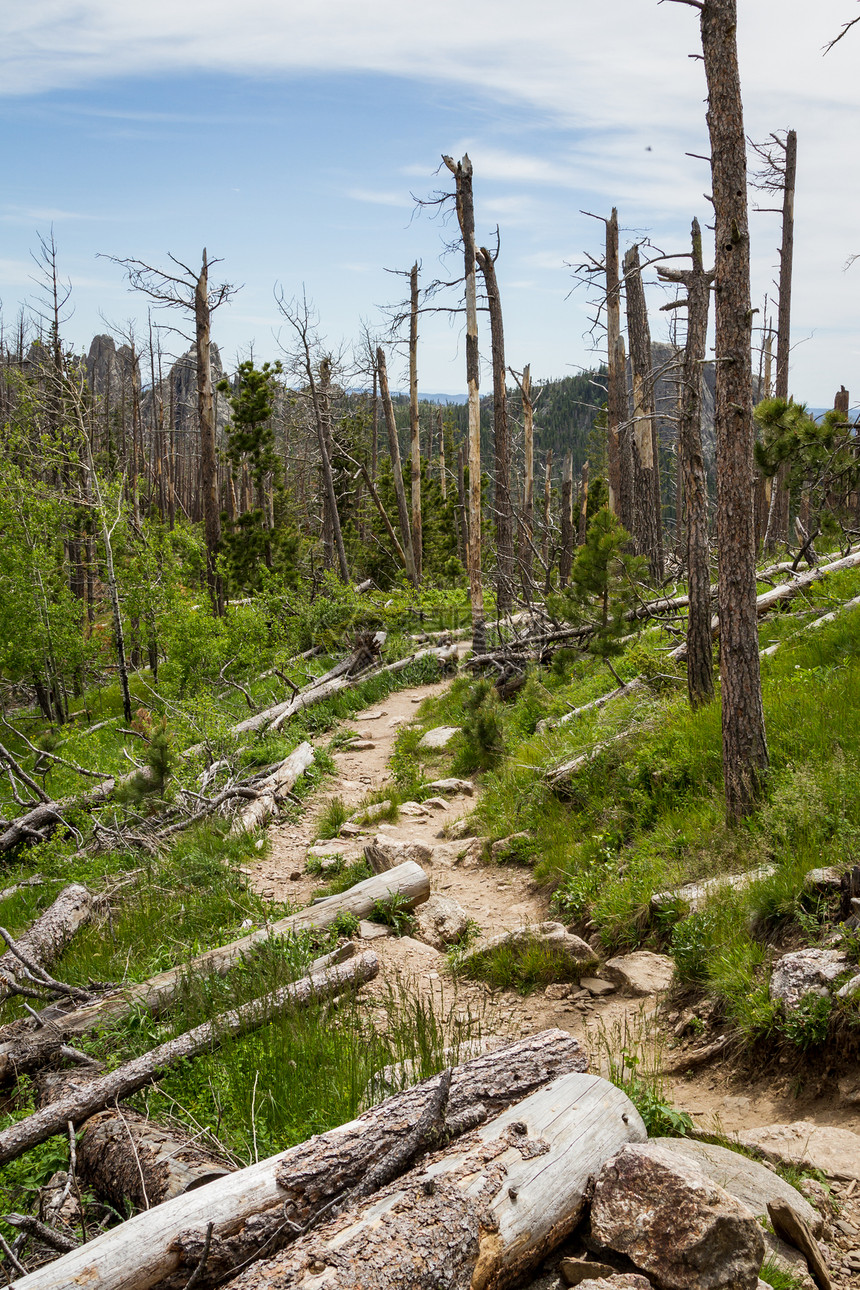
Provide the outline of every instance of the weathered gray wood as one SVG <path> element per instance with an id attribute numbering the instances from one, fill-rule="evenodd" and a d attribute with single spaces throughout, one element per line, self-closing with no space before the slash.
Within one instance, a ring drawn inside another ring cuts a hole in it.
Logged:
<path id="1" fill-rule="evenodd" d="M 32 1147 L 59 1133 L 64 1133 L 69 1122 L 80 1124 L 105 1106 L 128 1096 L 153 1081 L 180 1061 L 216 1047 L 227 1037 L 258 1028 L 281 1011 L 333 995 L 371 979 L 378 971 L 378 959 L 372 951 L 366 951 L 349 962 L 311 977 L 307 977 L 222 1015 L 93 1080 L 61 1100 L 48 1105 L 0 1133 L 0 1165 L 17 1158 Z"/>
<path id="2" fill-rule="evenodd" d="M 46 968 L 56 961 L 77 930 L 91 918 L 94 906 L 92 894 L 81 884 L 71 884 L 62 890 L 54 901 L 16 941 L 16 945 L 30 959 Z M 8 949 L 0 958 L 0 1002 L 14 992 L 14 982 L 20 977 L 25 965 Z M 8 984 L 2 978 L 13 983 Z"/>
<path id="3" fill-rule="evenodd" d="M 283 1226 L 285 1202 L 288 1217 L 302 1226 L 345 1189 L 354 1187 L 420 1119 L 440 1079 L 436 1076 L 369 1109 L 356 1120 L 135 1217 L 60 1260 L 35 1271 L 19 1283 L 20 1290 L 146 1290 L 185 1286 L 199 1258 L 208 1224 L 213 1223 L 206 1279 L 198 1283 L 201 1289 L 256 1255 L 280 1226 L 282 1241 L 290 1238 Z M 588 1062 L 577 1040 L 560 1030 L 549 1030 L 454 1067 L 447 1109 L 449 1122 L 479 1104 L 494 1116 L 563 1074 L 585 1071 Z"/>
<path id="4" fill-rule="evenodd" d="M 312 1231 L 273 1257 L 265 1257 L 227 1283 L 247 1290 L 413 1290 L 502 1290 L 515 1284 L 571 1232 L 582 1215 L 589 1180 L 624 1143 L 645 1141 L 646 1129 L 632 1103 L 621 1090 L 595 1075 L 569 1074 L 559 1078 L 362 1203 Z"/>
<path id="5" fill-rule="evenodd" d="M 270 938 L 286 936 L 301 928 L 322 929 L 331 925 L 341 912 L 350 912 L 360 919 L 370 914 L 376 901 L 397 892 L 410 908 L 425 901 L 431 892 L 429 878 L 418 864 L 407 862 L 383 874 L 367 879 L 344 892 L 257 930 L 240 939 L 212 949 L 183 964 L 160 973 L 144 982 L 107 994 L 96 1003 L 69 1013 L 54 1006 L 40 1012 L 41 1030 L 29 1019 L 15 1022 L 0 1029 L 0 1084 L 23 1072 L 35 1070 L 54 1057 L 60 1045 L 75 1037 L 97 1030 L 142 1006 L 156 1015 L 168 1007 L 189 974 L 225 973 L 256 945 Z"/>
<path id="6" fill-rule="evenodd" d="M 232 823 L 229 836 L 234 837 L 240 834 L 263 826 L 277 811 L 277 798 L 290 792 L 297 781 L 313 764 L 315 752 L 311 744 L 304 740 L 268 777 L 254 785 L 259 797 L 243 806 Z"/>

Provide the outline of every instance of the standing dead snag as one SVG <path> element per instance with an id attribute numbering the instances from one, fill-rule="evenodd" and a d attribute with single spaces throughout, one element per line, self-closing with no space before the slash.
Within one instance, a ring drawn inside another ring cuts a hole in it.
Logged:
<path id="1" fill-rule="evenodd" d="M 699 13 L 708 95 L 707 119 L 711 146 L 712 191 L 716 225 L 715 296 L 715 338 L 716 360 L 715 419 L 717 474 L 717 534 L 719 558 L 720 667 L 722 695 L 723 762 L 727 818 L 736 822 L 755 808 L 768 764 L 757 635 L 754 519 L 752 487 L 753 439 L 751 348 L 750 258 L 747 207 L 746 148 L 736 42 L 737 0 L 702 0 Z"/>
<path id="2" fill-rule="evenodd" d="M 514 568 L 513 517 L 511 499 L 510 460 L 510 441 L 507 405 L 505 350 L 502 308 L 495 265 L 499 248 L 493 256 L 486 247 L 477 250 L 477 262 L 481 270 L 485 285 L 490 320 L 493 382 L 495 488 L 494 492 L 497 574 L 497 610 L 499 618 L 510 612 L 513 600 Z"/>
<path id="3" fill-rule="evenodd" d="M 418 400 L 417 359 L 418 327 L 418 265 L 416 261 L 410 272 L 409 382 L 410 420 L 411 533 L 416 577 L 420 583 L 422 575 L 422 548 L 423 544 L 422 529 L 420 427 Z"/>
<path id="4" fill-rule="evenodd" d="M 522 512 L 521 516 L 522 526 L 519 542 L 519 559 L 522 590 L 527 599 L 531 598 L 533 583 L 534 492 L 534 405 L 531 395 L 530 364 L 526 364 L 518 383 L 521 392 L 523 412 L 523 449 L 524 455 Z"/>
<path id="5" fill-rule="evenodd" d="M 394 410 L 390 394 L 384 350 L 379 346 L 376 352 L 380 389 L 386 423 L 395 495 L 397 504 L 402 550 L 405 558 L 407 574 L 414 587 L 418 588 L 419 582 L 409 514 L 406 501 L 400 452 Z"/>
<path id="6" fill-rule="evenodd" d="M 619 275 L 619 246 L 617 209 L 613 207 L 610 219 L 606 221 L 606 254 L 605 258 L 607 325 L 607 444 L 610 508 L 629 532 L 633 532 L 633 470 L 631 436 L 632 427 L 628 425 L 625 345 L 620 326 L 620 303 L 621 281 Z"/>
<path id="7" fill-rule="evenodd" d="M 686 306 L 688 313 L 687 332 L 682 369 L 678 436 L 679 470 L 686 506 L 687 563 L 689 582 L 689 602 L 687 636 L 687 678 L 690 703 L 694 708 L 714 699 L 714 689 L 711 644 L 710 570 L 708 533 L 708 504 L 701 431 L 703 368 L 706 347 L 709 295 L 714 274 L 703 269 L 701 233 L 698 220 L 692 221 L 692 269 L 686 270 L 657 269 L 661 279 L 682 284 L 687 290 Z"/>
<path id="8" fill-rule="evenodd" d="M 470 158 L 466 155 L 458 162 L 444 155 L 443 162 L 456 178 L 456 210 L 463 243 L 466 310 L 466 365 L 468 400 L 469 503 L 468 526 L 468 566 L 472 623 L 473 645 L 476 653 L 484 653 L 486 646 L 486 638 L 482 578 L 481 522 L 482 506 L 480 432 L 479 362 L 476 283 L 476 254 L 474 208 L 472 182 L 473 170 Z"/>
<path id="9" fill-rule="evenodd" d="M 633 438 L 634 488 L 633 532 L 638 554 L 648 557 L 652 578 L 657 582 L 662 581 L 664 569 L 661 495 L 650 332 L 640 264 L 638 246 L 634 245 L 625 255 L 623 265 L 626 290 L 628 329 L 632 372 L 634 429 Z"/>

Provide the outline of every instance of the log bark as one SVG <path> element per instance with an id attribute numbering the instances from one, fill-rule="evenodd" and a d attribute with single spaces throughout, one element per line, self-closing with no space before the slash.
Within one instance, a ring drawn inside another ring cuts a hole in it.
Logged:
<path id="1" fill-rule="evenodd" d="M 747 200 L 746 147 L 736 41 L 737 0 L 702 0 L 700 22 L 708 95 L 707 119 L 711 146 L 712 193 L 715 215 L 715 338 L 716 360 L 715 417 L 717 473 L 717 536 L 719 563 L 720 655 L 724 781 L 727 819 L 733 823 L 753 811 L 760 797 L 769 760 L 765 732 L 756 623 L 755 544 L 752 479 L 753 439 L 751 352 L 750 253 Z"/>
<path id="2" fill-rule="evenodd" d="M 789 397 L 790 336 L 795 187 L 796 183 L 797 139 L 796 131 L 788 130 L 784 150 L 782 231 L 780 251 L 780 259 L 775 396 L 784 399 Z M 789 485 L 790 463 L 786 461 L 779 466 L 776 477 L 772 482 L 774 493 L 774 513 L 771 520 L 769 537 L 771 542 L 789 542 Z"/>
<path id="3" fill-rule="evenodd" d="M 267 777 L 253 786 L 260 796 L 242 808 L 232 824 L 229 836 L 234 837 L 242 833 L 262 827 L 278 810 L 278 799 L 291 791 L 297 781 L 313 764 L 315 752 L 312 746 L 306 741 L 301 744 Z"/>
<path id="4" fill-rule="evenodd" d="M 86 887 L 78 884 L 71 884 L 60 892 L 55 900 L 15 942 L 26 956 L 46 968 L 56 961 L 77 930 L 89 920 L 94 910 L 93 897 Z M 14 984 L 25 967 L 9 949 L 0 957 L 0 1002 L 14 992 Z M 4 982 L 4 978 L 13 982 L 12 987 Z"/>
<path id="5" fill-rule="evenodd" d="M 191 1137 L 178 1128 L 167 1128 L 123 1105 L 100 1112 L 90 1118 L 77 1146 L 77 1162 L 81 1177 L 96 1194 L 123 1213 L 130 1203 L 136 1210 L 147 1210 L 235 1171 L 234 1167 L 203 1148 Z"/>
<path id="6" fill-rule="evenodd" d="M 598 1076 L 568 1073 L 480 1128 L 463 1142 L 436 1156 L 358 1206 L 349 1206 L 342 1215 L 300 1238 L 283 1252 L 254 1265 L 228 1283 L 231 1287 L 288 1290 L 320 1290 L 328 1286 L 354 1290 L 501 1290 L 516 1284 L 573 1230 L 585 1209 L 589 1180 L 624 1143 L 645 1141 L 647 1135 L 639 1114 L 623 1092 Z"/>
<path id="7" fill-rule="evenodd" d="M 438 1075 L 373 1107 L 351 1122 L 161 1206 L 157 1211 L 141 1214 L 102 1235 L 83 1248 L 29 1275 L 20 1290 L 71 1290 L 74 1286 L 95 1290 L 169 1290 L 185 1286 L 200 1257 L 208 1222 L 213 1222 L 210 1252 L 200 1290 L 257 1256 L 267 1244 L 270 1253 L 290 1237 L 283 1218 L 303 1226 L 344 1190 L 354 1188 L 419 1121 L 439 1081 Z M 494 1116 L 565 1073 L 585 1071 L 588 1062 L 577 1040 L 560 1030 L 550 1030 L 454 1067 L 447 1106 L 448 1123 L 453 1123 L 477 1106 Z"/>
<path id="8" fill-rule="evenodd" d="M 534 406 L 531 395 L 530 364 L 524 366 L 520 384 L 523 412 L 523 449 L 524 453 L 523 476 L 522 527 L 519 546 L 521 583 L 524 596 L 530 601 L 533 589 L 533 556 L 532 545 L 534 533 Z"/>
<path id="9" fill-rule="evenodd" d="M 620 320 L 619 239 L 617 209 L 613 207 L 610 219 L 606 221 L 606 251 L 605 258 L 607 326 L 607 443 L 609 498 L 609 507 L 628 531 L 632 530 L 632 489 L 629 460 L 622 463 L 621 429 L 627 418 L 626 363 Z M 629 458 L 629 441 L 626 452 Z"/>
<path id="10" fill-rule="evenodd" d="M 65 1133 L 70 1122 L 78 1125 L 106 1106 L 128 1096 L 156 1080 L 166 1071 L 182 1061 L 218 1046 L 227 1037 L 238 1035 L 260 1027 L 283 1011 L 334 995 L 372 979 L 378 972 L 378 959 L 372 951 L 366 951 L 352 960 L 311 977 L 307 977 L 201 1025 L 104 1075 L 94 1079 L 62 1099 L 46 1106 L 0 1133 L 0 1165 L 15 1159 L 33 1147 L 59 1133 Z"/>
<path id="11" fill-rule="evenodd" d="M 349 889 L 227 944 L 207 951 L 183 964 L 160 973 L 144 982 L 107 994 L 96 1003 L 68 1013 L 53 1005 L 39 1013 L 40 1029 L 28 1020 L 11 1023 L 0 1030 L 0 1084 L 24 1072 L 37 1069 L 55 1058 L 61 1045 L 75 1037 L 96 1031 L 142 1007 L 156 1016 L 169 1006 L 188 974 L 225 973 L 258 943 L 303 929 L 320 930 L 332 925 L 341 912 L 350 912 L 360 919 L 369 917 L 376 901 L 398 892 L 405 907 L 412 908 L 428 899 L 430 892 L 429 878 L 417 863 L 407 862 L 381 875 L 374 875 Z"/>

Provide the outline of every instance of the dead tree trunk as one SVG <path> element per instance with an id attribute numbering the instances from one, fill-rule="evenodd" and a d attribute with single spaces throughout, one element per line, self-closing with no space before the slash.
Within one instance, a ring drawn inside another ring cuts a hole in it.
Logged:
<path id="1" fill-rule="evenodd" d="M 530 363 L 523 370 L 520 386 L 522 397 L 524 440 L 524 466 L 523 487 L 522 530 L 520 542 L 520 560 L 521 582 L 524 596 L 530 600 L 533 586 L 533 555 L 532 546 L 534 535 L 534 407 L 531 396 Z"/>
<path id="2" fill-rule="evenodd" d="M 510 613 L 513 601 L 514 567 L 513 518 L 511 498 L 510 463 L 510 439 L 507 409 L 506 368 L 503 317 L 494 257 L 483 247 L 477 251 L 477 261 L 484 279 L 490 320 L 493 380 L 495 486 L 495 519 L 497 574 L 497 611 L 500 618 Z"/>
<path id="3" fill-rule="evenodd" d="M 410 272 L 409 378 L 410 404 L 410 429 L 411 533 L 416 577 L 419 584 L 422 576 L 422 525 L 420 429 L 418 399 L 417 360 L 418 328 L 418 265 L 416 261 Z"/>
<path id="4" fill-rule="evenodd" d="M 775 397 L 788 400 L 789 395 L 791 297 L 793 260 L 794 208 L 796 177 L 797 138 L 795 130 L 788 130 L 785 141 L 783 162 L 781 166 L 783 198 L 781 247 L 779 252 L 780 258 Z M 789 485 L 790 463 L 786 461 L 780 465 L 772 485 L 776 490 L 773 520 L 771 526 L 771 546 L 775 541 L 789 542 Z"/>
<path id="5" fill-rule="evenodd" d="M 638 246 L 634 245 L 624 257 L 628 328 L 632 374 L 634 414 L 633 451 L 634 463 L 634 536 L 638 553 L 648 557 L 652 579 L 656 582 L 663 581 L 664 567 L 662 536 L 662 513 L 654 396 L 654 384 L 649 323 L 640 267 Z"/>
<path id="6" fill-rule="evenodd" d="M 315 756 L 314 747 L 304 740 L 264 781 L 254 783 L 254 787 L 258 794 L 257 798 L 242 808 L 232 823 L 229 836 L 234 837 L 261 827 L 278 811 L 278 801 L 290 793 L 297 781 L 313 764 Z"/>
<path id="7" fill-rule="evenodd" d="M 441 496 L 443 501 L 447 501 L 447 478 L 446 467 L 445 434 L 442 410 L 440 405 L 436 410 L 439 439 L 439 461 L 440 483 Z"/>
<path id="8" fill-rule="evenodd" d="M 181 1290 L 200 1261 L 208 1222 L 213 1224 L 208 1256 L 198 1286 L 204 1290 L 263 1252 L 273 1253 L 292 1237 L 284 1216 L 302 1228 L 341 1193 L 356 1186 L 415 1130 L 439 1088 L 439 1075 L 366 1111 L 358 1119 L 174 1200 L 110 1229 L 82 1248 L 30 1274 L 21 1284 L 23 1290 L 65 1290 L 87 1275 L 94 1290 Z M 586 1069 L 587 1060 L 577 1040 L 560 1030 L 550 1030 L 454 1067 L 446 1107 L 446 1131 L 456 1137 L 486 1116 L 497 1115 L 559 1077 Z"/>
<path id="9" fill-rule="evenodd" d="M 717 534 L 719 557 L 720 664 L 722 696 L 723 757 L 727 817 L 737 821 L 753 810 L 762 790 L 768 759 L 762 700 L 756 610 L 755 545 L 752 487 L 753 442 L 749 236 L 747 213 L 746 148 L 736 42 L 737 0 L 702 0 L 701 31 L 708 92 L 708 123 L 711 146 L 712 188 L 716 224 L 715 309 L 716 387 L 715 416 L 717 467 Z"/>
<path id="10" fill-rule="evenodd" d="M 196 368 L 198 415 L 200 441 L 201 483 L 207 565 L 207 581 L 214 612 L 219 615 L 223 610 L 223 593 L 217 571 L 217 558 L 220 541 L 220 510 L 218 503 L 214 405 L 210 353 L 210 317 L 207 252 L 204 247 L 201 270 L 195 288 Z"/>
<path id="11" fill-rule="evenodd" d="M 456 210 L 463 243 L 466 316 L 466 366 L 468 401 L 469 498 L 468 559 L 473 645 L 476 653 L 483 653 L 486 647 L 486 634 L 482 578 L 482 481 L 481 477 L 479 363 L 476 282 L 476 248 L 471 159 L 466 155 L 456 164 L 451 157 L 443 156 L 443 160 L 456 179 Z"/>
<path id="12" fill-rule="evenodd" d="M 687 636 L 687 679 L 690 704 L 695 708 L 714 699 L 711 635 L 710 576 L 707 493 L 701 431 L 702 390 L 710 290 L 714 274 L 703 269 L 701 233 L 698 220 L 694 219 L 692 225 L 692 266 L 690 270 L 657 270 L 662 280 L 678 282 L 686 287 L 688 323 L 681 378 L 681 401 L 678 436 L 679 469 L 686 505 L 687 562 L 689 582 L 689 602 Z"/>
<path id="13" fill-rule="evenodd" d="M 552 464 L 553 453 L 552 449 L 548 449 L 545 461 L 542 550 L 542 558 L 546 574 L 547 589 L 549 589 L 551 571 L 550 566 L 551 544 Z"/>
<path id="14" fill-rule="evenodd" d="M 621 281 L 619 275 L 619 242 L 617 209 L 613 207 L 610 219 L 606 223 L 606 245 L 605 268 L 606 276 L 608 385 L 607 392 L 607 438 L 610 508 L 628 532 L 633 532 L 633 469 L 630 428 L 628 424 L 626 362 L 624 342 L 620 325 Z"/>
<path id="15" fill-rule="evenodd" d="M 407 575 L 415 588 L 419 586 L 415 555 L 412 540 L 412 532 L 406 500 L 398 437 L 394 411 L 389 388 L 385 355 L 382 348 L 378 347 L 376 353 L 381 395 L 386 423 L 393 479 L 401 537 L 401 544 L 406 561 Z"/>
<path id="16" fill-rule="evenodd" d="M 469 1139 L 433 1156 L 397 1181 L 357 1202 L 346 1198 L 343 1215 L 329 1220 L 266 1262 L 266 1280 L 272 1285 L 308 1290 L 327 1283 L 364 1290 L 477 1290 L 484 1286 L 502 1290 L 517 1284 L 577 1225 L 586 1206 L 589 1181 L 626 1142 L 642 1142 L 648 1137 L 640 1116 L 624 1093 L 598 1076 L 574 1073 L 564 1076 L 478 1129 Z M 259 1270 L 252 1267 L 229 1283 L 236 1288 L 260 1286 Z"/>
<path id="17" fill-rule="evenodd" d="M 95 910 L 91 893 L 83 885 L 73 884 L 62 890 L 54 901 L 15 942 L 16 946 L 25 957 L 36 962 L 41 967 L 48 968 L 59 958 L 66 946 L 81 926 L 88 922 Z M 15 992 L 15 982 L 24 975 L 25 965 L 10 949 L 0 956 L 0 1002 Z"/>
<path id="18" fill-rule="evenodd" d="M 561 549 L 559 559 L 559 584 L 562 588 L 566 586 L 569 579 L 572 566 L 574 534 L 573 521 L 573 475 L 572 452 L 566 454 L 563 470 L 561 495 L 560 536 Z"/>
<path id="19" fill-rule="evenodd" d="M 589 484 L 589 461 L 583 463 L 581 474 L 581 487 L 580 508 L 577 531 L 577 544 L 582 547 L 586 541 L 587 523 L 587 515 Z"/>
<path id="20" fill-rule="evenodd" d="M 0 1132 L 0 1164 L 5 1164 L 58 1133 L 65 1133 L 69 1123 L 80 1124 L 96 1112 L 153 1082 L 179 1062 L 210 1050 L 228 1036 L 242 1034 L 266 1024 L 274 1016 L 288 1009 L 332 996 L 372 979 L 378 973 L 378 959 L 372 951 L 366 951 L 349 962 L 312 977 L 307 977 L 201 1025 L 104 1075 L 95 1078 L 69 1094 Z"/>

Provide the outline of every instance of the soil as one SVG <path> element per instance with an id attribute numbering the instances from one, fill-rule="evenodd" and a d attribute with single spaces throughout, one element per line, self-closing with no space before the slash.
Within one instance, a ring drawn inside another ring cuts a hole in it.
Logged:
<path id="1" fill-rule="evenodd" d="M 679 1014 L 657 997 L 629 998 L 616 993 L 600 998 L 551 998 L 542 989 L 526 996 L 452 978 L 443 954 L 414 938 L 387 936 L 371 942 L 382 963 L 380 978 L 367 989 L 379 999 L 387 981 L 405 977 L 410 988 L 432 995 L 460 1013 L 480 1014 L 482 1036 L 509 1040 L 550 1027 L 560 1027 L 579 1039 L 590 1053 L 593 1070 L 605 1068 L 605 1047 L 597 1036 L 607 1036 L 614 1052 L 625 1046 L 624 1035 L 648 1033 L 655 1050 L 672 1058 L 672 1024 Z M 322 880 L 305 872 L 307 851 L 317 838 L 316 822 L 328 801 L 336 795 L 356 811 L 368 792 L 390 783 L 388 764 L 399 728 L 414 719 L 418 703 L 441 692 L 447 682 L 399 691 L 343 724 L 373 747 L 335 753 L 336 777 L 315 794 L 300 822 L 270 828 L 270 851 L 252 870 L 251 883 L 263 896 L 303 906 L 312 900 Z M 371 826 L 359 836 L 341 840 L 339 848 L 358 859 L 364 844 L 378 832 L 405 842 L 420 842 L 434 850 L 429 870 L 432 892 L 455 899 L 480 926 L 482 938 L 524 924 L 552 918 L 548 897 L 523 866 L 483 864 L 476 840 L 446 841 L 444 829 L 473 810 L 477 796 L 457 795 L 443 808 L 431 807 L 426 815 L 400 814 L 396 825 Z M 803 1120 L 860 1132 L 860 1108 L 841 1100 L 834 1079 L 799 1081 L 794 1065 L 786 1061 L 773 1072 L 751 1077 L 749 1071 L 736 1069 L 730 1057 L 721 1057 L 686 1076 L 665 1077 L 665 1097 L 676 1109 L 688 1112 L 699 1129 L 729 1133 L 754 1126 Z"/>

